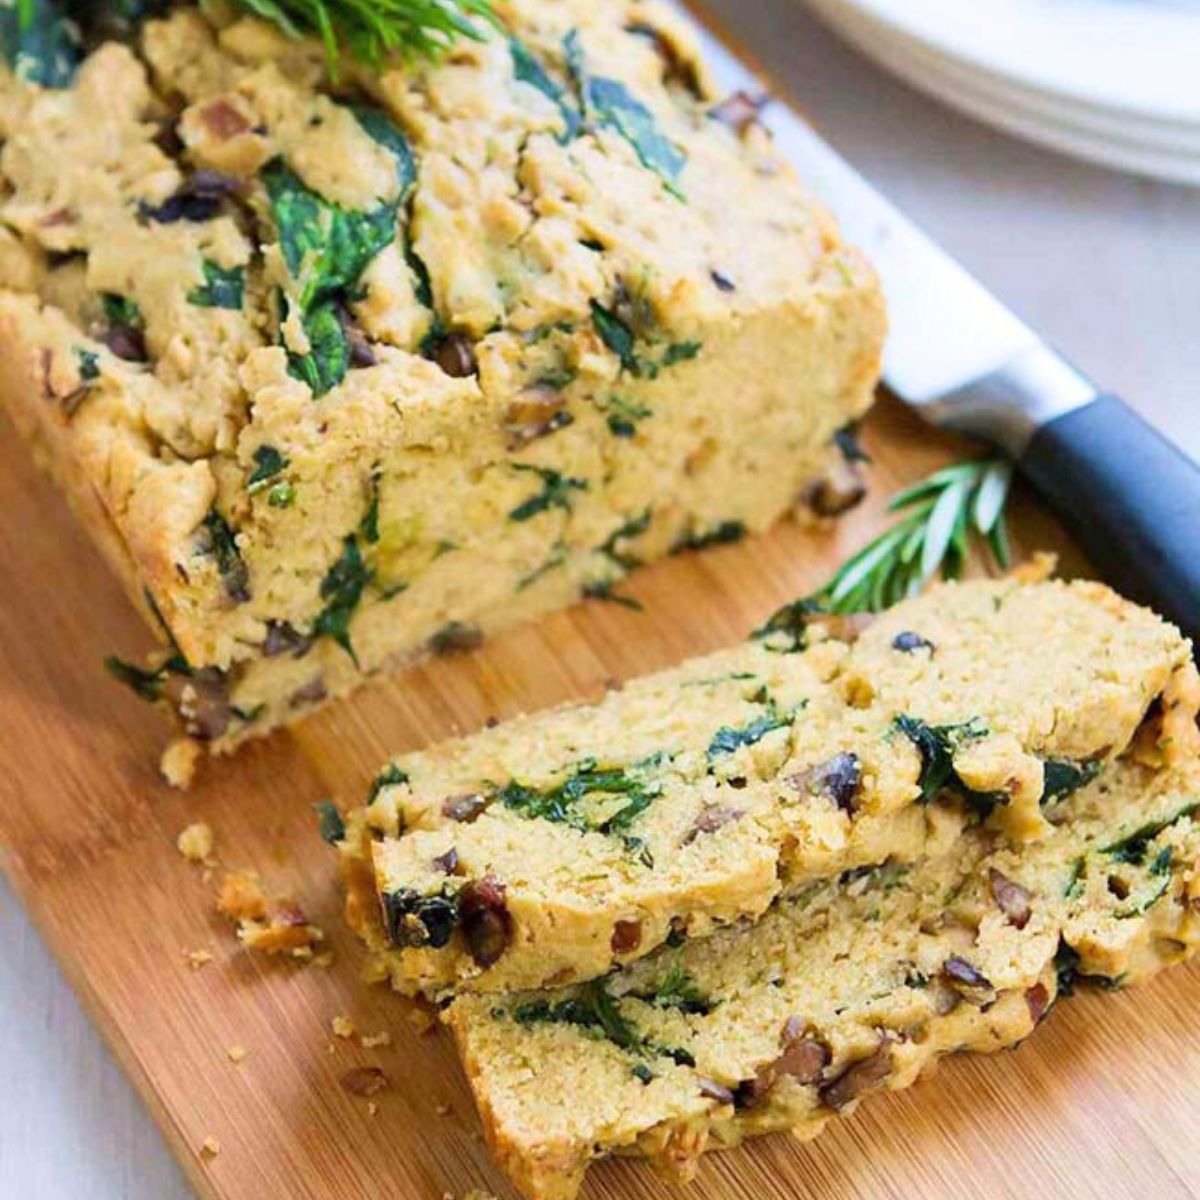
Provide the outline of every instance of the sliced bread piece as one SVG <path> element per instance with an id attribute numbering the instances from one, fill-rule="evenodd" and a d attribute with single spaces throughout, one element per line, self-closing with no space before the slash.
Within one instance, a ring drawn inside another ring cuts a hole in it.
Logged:
<path id="1" fill-rule="evenodd" d="M 1161 967 L 1192 955 L 1200 938 L 1200 769 L 1196 762 L 1160 772 L 1126 761 L 1047 811 L 1054 827 L 1040 842 L 999 849 L 983 827 L 972 829 L 949 853 L 909 868 L 893 865 L 845 875 L 779 902 L 760 922 L 660 952 L 605 979 L 553 992 L 459 997 L 447 1010 L 494 1154 L 530 1200 L 572 1200 L 592 1160 L 611 1153 L 643 1155 L 668 1174 L 686 1181 L 703 1151 L 731 1146 L 747 1135 L 787 1128 L 806 1139 L 873 1090 L 905 1087 L 940 1056 L 956 1050 L 996 1051 L 1024 1038 L 1075 980 L 1094 978 L 1107 987 L 1139 982 Z"/>
<path id="2" fill-rule="evenodd" d="M 793 654 L 770 636 L 631 684 L 602 702 L 535 715 L 396 760 L 379 776 L 371 804 L 350 817 L 344 847 L 350 921 L 379 955 L 378 970 L 404 993 L 545 986 L 592 978 L 674 941 L 762 914 L 776 897 L 857 867 L 915 860 L 935 842 L 984 817 L 1018 841 L 1045 834 L 1042 806 L 1069 793 L 1137 739 L 1137 754 L 1156 763 L 1195 750 L 1198 689 L 1187 642 L 1172 627 L 1095 583 L 1029 583 L 1007 580 L 944 585 L 896 607 L 849 644 L 813 628 Z"/>

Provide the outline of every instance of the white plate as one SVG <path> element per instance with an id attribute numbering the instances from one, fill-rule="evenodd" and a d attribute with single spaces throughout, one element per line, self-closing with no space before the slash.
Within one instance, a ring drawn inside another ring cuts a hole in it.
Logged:
<path id="1" fill-rule="evenodd" d="M 977 0 L 966 19 L 945 0 L 865 0 L 808 0 L 810 6 L 866 53 L 915 86 L 983 120 L 1068 153 L 1132 171 L 1200 185 L 1200 0 L 1170 7 L 1147 0 Z"/>

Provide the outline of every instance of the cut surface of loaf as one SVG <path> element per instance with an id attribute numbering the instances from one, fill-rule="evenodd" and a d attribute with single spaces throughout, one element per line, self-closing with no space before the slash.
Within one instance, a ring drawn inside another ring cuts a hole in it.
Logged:
<path id="1" fill-rule="evenodd" d="M 806 1139 L 872 1091 L 905 1087 L 940 1056 L 956 1050 L 994 1052 L 1023 1040 L 1076 980 L 1093 980 L 1106 987 L 1137 983 L 1161 967 L 1191 956 L 1200 942 L 1200 770 L 1195 762 L 1159 771 L 1125 761 L 1047 811 L 1052 830 L 1038 842 L 1000 849 L 982 827 L 969 831 L 950 853 L 909 867 L 892 864 L 816 885 L 775 905 L 759 922 L 660 952 L 604 979 L 565 990 L 457 998 L 447 1011 L 493 1152 L 516 1184 L 532 1200 L 572 1200 L 591 1160 L 612 1153 L 644 1155 L 666 1174 L 686 1181 L 703 1151 L 733 1146 L 747 1135 L 787 1129 Z"/>
<path id="2" fill-rule="evenodd" d="M 174 709 L 187 736 L 221 750 L 292 719 L 387 663 L 473 645 L 493 629 L 590 595 L 606 596 L 633 567 L 672 551 L 764 530 L 831 466 L 835 433 L 869 407 L 885 324 L 877 280 L 792 176 L 745 104 L 723 104 L 709 90 L 687 26 L 653 3 L 516 0 L 496 6 L 504 29 L 458 45 L 442 65 L 367 68 L 345 61 L 335 89 L 320 44 L 288 39 L 262 22 L 184 6 L 142 26 L 137 49 L 104 43 L 61 90 L 0 78 L 0 395 L 169 646 L 152 667 L 122 669 L 128 682 Z"/>
<path id="3" fill-rule="evenodd" d="M 534 715 L 397 759 L 378 777 L 369 806 L 350 815 L 342 850 L 349 919 L 376 954 L 376 970 L 403 992 L 490 991 L 561 984 L 593 978 L 671 943 L 761 915 L 776 898 L 852 869 L 919 859 L 981 820 L 1018 843 L 1048 835 L 1044 809 L 1102 771 L 1125 750 L 1154 765 L 1196 753 L 1199 690 L 1187 643 L 1173 627 L 1095 583 L 1025 583 L 1012 579 L 940 585 L 882 615 L 850 644 L 813 625 L 802 650 L 768 636 L 633 683 L 598 703 Z"/>

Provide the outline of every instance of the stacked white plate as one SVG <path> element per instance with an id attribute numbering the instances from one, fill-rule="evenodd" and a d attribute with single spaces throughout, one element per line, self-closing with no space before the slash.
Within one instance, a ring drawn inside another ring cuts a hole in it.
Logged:
<path id="1" fill-rule="evenodd" d="M 914 86 L 988 123 L 1077 157 L 1145 175 L 1200 186 L 1200 0 L 952 0 L 806 0 L 814 11 L 866 54 Z"/>

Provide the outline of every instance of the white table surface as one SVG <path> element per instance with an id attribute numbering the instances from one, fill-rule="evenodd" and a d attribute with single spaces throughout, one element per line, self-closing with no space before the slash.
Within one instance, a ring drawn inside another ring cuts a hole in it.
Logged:
<path id="1" fill-rule="evenodd" d="M 1033 149 L 940 108 L 870 67 L 817 26 L 793 0 L 710 0 L 710 5 L 766 63 L 842 151 L 1018 311 L 1099 381 L 1120 393 L 1192 453 L 1200 457 L 1200 291 L 1200 191 L 1192 192 L 1105 172 Z M 157 1133 L 5 884 L 0 880 L 0 1074 L 5 1100 L 0 1109 L 0 1196 L 36 1200 L 175 1200 L 191 1194 Z"/>

